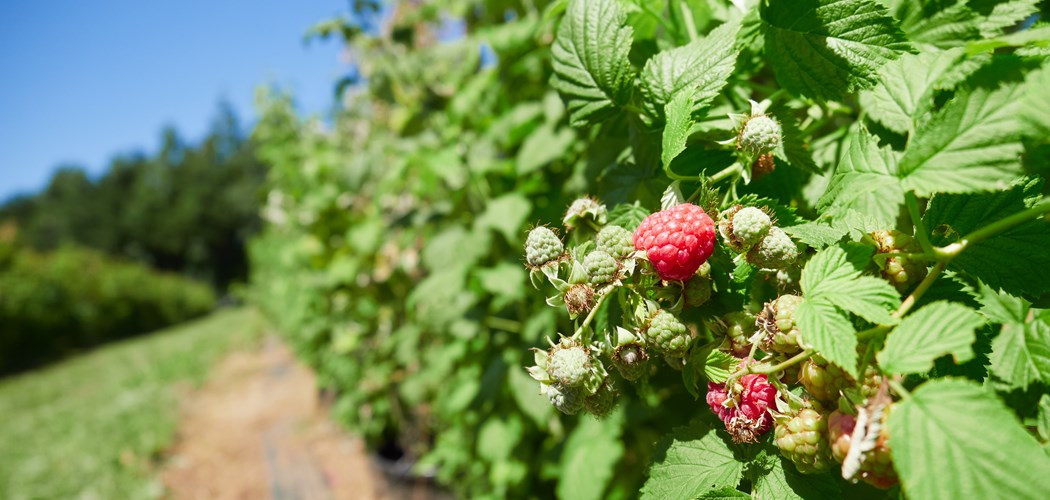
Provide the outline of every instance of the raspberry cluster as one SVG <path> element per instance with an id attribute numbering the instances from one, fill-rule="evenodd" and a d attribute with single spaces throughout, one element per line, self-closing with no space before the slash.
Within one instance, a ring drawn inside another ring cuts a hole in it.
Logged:
<path id="1" fill-rule="evenodd" d="M 709 382 L 706 402 L 724 424 L 735 442 L 757 442 L 759 437 L 770 430 L 773 424 L 773 417 L 769 410 L 776 406 L 777 389 L 769 383 L 767 375 L 762 374 L 749 374 L 743 376 L 734 384 L 728 388 L 723 384 Z"/>
<path id="2" fill-rule="evenodd" d="M 748 262 L 762 269 L 783 270 L 793 265 L 799 257 L 798 247 L 783 230 L 775 225 L 773 219 L 764 210 L 754 207 L 747 207 L 740 205 L 734 205 L 720 213 L 718 227 L 723 240 L 730 249 L 745 256 Z"/>

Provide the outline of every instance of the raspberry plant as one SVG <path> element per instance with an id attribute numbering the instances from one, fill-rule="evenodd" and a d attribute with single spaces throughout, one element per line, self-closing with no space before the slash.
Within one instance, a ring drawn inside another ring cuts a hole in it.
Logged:
<path id="1" fill-rule="evenodd" d="M 347 93 L 330 127 L 298 120 L 286 98 L 269 96 L 255 136 L 271 170 L 267 233 L 254 244 L 253 294 L 336 396 L 335 415 L 375 446 L 394 439 L 423 472 L 465 497 L 832 498 L 1041 498 L 1050 488 L 1050 359 L 1050 261 L 1045 176 L 1050 164 L 1050 31 L 1036 2 L 840 0 L 684 1 L 586 0 L 515 2 L 469 0 L 441 6 L 398 3 L 386 28 L 372 32 L 337 20 L 317 26 L 316 33 L 344 35 L 366 78 Z M 464 37 L 439 44 L 438 27 L 446 18 L 463 19 Z"/>

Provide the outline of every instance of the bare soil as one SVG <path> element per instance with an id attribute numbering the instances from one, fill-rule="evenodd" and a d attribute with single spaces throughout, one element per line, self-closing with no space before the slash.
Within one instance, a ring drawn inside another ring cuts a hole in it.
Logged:
<path id="1" fill-rule="evenodd" d="M 361 441 L 343 433 L 328 417 L 328 410 L 319 400 L 313 374 L 295 360 L 289 349 L 275 339 L 269 339 L 257 350 L 233 353 L 216 366 L 205 385 L 184 398 L 178 436 L 162 471 L 162 479 L 171 497 L 179 499 L 357 499 L 366 500 L 398 497 L 397 488 L 391 489 L 367 454 Z"/>

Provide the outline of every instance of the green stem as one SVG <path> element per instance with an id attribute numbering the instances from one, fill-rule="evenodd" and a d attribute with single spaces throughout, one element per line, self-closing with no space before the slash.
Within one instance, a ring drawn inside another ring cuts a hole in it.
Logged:
<path id="1" fill-rule="evenodd" d="M 914 192 L 910 191 L 905 195 L 907 208 L 915 229 L 914 228 L 915 235 L 919 241 L 920 245 L 925 253 L 931 255 L 936 255 L 919 212 L 918 201 Z"/>
<path id="2" fill-rule="evenodd" d="M 623 109 L 627 110 L 638 115 L 645 115 L 646 112 L 632 103 L 627 103 L 622 105 Z"/>
<path id="3" fill-rule="evenodd" d="M 739 162 L 735 162 L 729 166 L 709 177 L 710 182 L 714 184 L 731 177 L 735 175 L 738 175 L 742 166 Z"/>
<path id="4" fill-rule="evenodd" d="M 748 373 L 754 373 L 770 375 L 774 374 L 791 367 L 808 359 L 814 355 L 815 351 L 811 349 L 807 349 L 778 364 L 756 369 L 748 369 Z"/>
<path id="5" fill-rule="evenodd" d="M 574 338 L 578 338 L 582 333 L 586 329 L 596 316 L 597 311 L 601 308 L 605 301 L 613 293 L 611 293 L 614 287 L 610 285 L 598 292 L 600 293 L 599 298 L 581 324 L 578 326 L 573 335 Z M 590 343 L 590 338 L 585 339 L 585 343 Z"/>
<path id="6" fill-rule="evenodd" d="M 688 7 L 687 3 L 684 1 L 679 1 L 679 7 L 690 41 L 696 41 L 699 37 L 692 14 Z"/>
<path id="7" fill-rule="evenodd" d="M 937 263 L 928 273 L 927 275 L 912 292 L 901 304 L 897 311 L 893 314 L 896 318 L 902 318 L 917 302 L 932 285 L 937 279 L 946 266 L 946 262 L 941 262 Z"/>
<path id="8" fill-rule="evenodd" d="M 654 11 L 648 4 L 648 2 L 642 1 L 636 3 L 645 13 L 651 17 L 667 31 L 677 38 L 678 34 L 677 29 L 666 21 L 662 15 Z"/>
<path id="9" fill-rule="evenodd" d="M 886 380 L 889 386 L 903 399 L 907 399 L 911 396 L 909 391 L 903 387 L 903 385 L 898 381 L 892 378 L 887 378 Z"/>
<path id="10" fill-rule="evenodd" d="M 1011 215 L 974 231 L 963 237 L 960 241 L 935 250 L 938 257 L 946 262 L 951 260 L 971 245 L 1027 221 L 1050 213 L 1050 203 L 1042 203 L 1026 210 Z"/>

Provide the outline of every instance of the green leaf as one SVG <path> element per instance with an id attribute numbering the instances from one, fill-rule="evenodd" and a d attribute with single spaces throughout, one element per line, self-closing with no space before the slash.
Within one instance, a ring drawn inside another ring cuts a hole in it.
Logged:
<path id="1" fill-rule="evenodd" d="M 524 243 L 524 225 L 532 207 L 531 202 L 523 195 L 517 192 L 507 194 L 489 201 L 484 212 L 475 221 L 476 226 L 482 228 L 490 228 L 504 235 L 509 243 L 516 246 Z"/>
<path id="2" fill-rule="evenodd" d="M 976 498 L 1043 498 L 1050 489 L 1050 459 L 1012 413 L 996 396 L 972 382 L 955 379 L 940 379 L 924 383 L 919 389 L 897 404 L 888 421 L 894 467 L 901 479 L 904 492 L 908 497 L 917 500 Z"/>
<path id="3" fill-rule="evenodd" d="M 1009 28 L 1024 20 L 1034 13 L 1039 11 L 1038 6 L 1039 0 L 1011 0 L 997 3 L 989 14 L 980 24 L 981 34 L 985 37 L 992 37 L 1001 34 L 1005 28 Z"/>
<path id="4" fill-rule="evenodd" d="M 890 373 L 903 374 L 924 373 L 932 368 L 934 360 L 945 354 L 952 354 L 957 365 L 974 358 L 972 346 L 976 339 L 974 330 L 985 322 L 975 311 L 960 304 L 942 301 L 930 304 L 908 316 L 888 335 L 884 348 L 877 356 L 879 367 Z"/>
<path id="5" fill-rule="evenodd" d="M 1028 386 L 1037 382 L 1050 383 L 1050 325 L 1042 318 L 1025 324 L 1019 323 L 1010 323 L 1003 326 L 1002 330 L 992 343 L 992 352 L 989 357 L 991 364 L 991 371 L 997 377 L 1011 386 L 1027 390 Z"/>
<path id="6" fill-rule="evenodd" d="M 743 498 L 750 500 L 751 496 L 734 488 L 725 488 L 708 492 L 701 495 L 695 498 L 702 500 L 727 500 Z"/>
<path id="7" fill-rule="evenodd" d="M 521 412 L 530 418 L 539 429 L 547 429 L 555 411 L 548 398 L 540 393 L 539 384 L 529 376 L 525 370 L 519 367 L 511 367 L 508 371 L 508 382 L 511 393 Z"/>
<path id="8" fill-rule="evenodd" d="M 628 230 L 633 232 L 650 213 L 636 201 L 630 204 L 620 204 L 613 207 L 608 213 L 608 224 L 613 225 L 618 225 Z"/>
<path id="9" fill-rule="evenodd" d="M 1021 86 L 1008 83 L 994 89 L 979 87 L 960 91 L 937 113 L 927 122 L 919 127 L 900 161 L 899 172 L 905 190 L 912 190 L 921 196 L 929 196 L 935 193 L 958 193 L 1001 189 L 1013 178 L 1021 173 L 1021 123 L 1019 118 L 1024 93 Z"/>
<path id="10" fill-rule="evenodd" d="M 956 51 L 932 52 L 917 54 L 903 54 L 898 60 L 887 63 L 878 71 L 878 85 L 859 94 L 859 98 L 863 108 L 870 118 L 880 123 L 890 130 L 903 134 L 913 131 L 915 120 L 932 107 L 934 83 L 954 65 L 962 52 Z"/>
<path id="11" fill-rule="evenodd" d="M 825 193 L 818 202 L 819 206 L 834 214 L 841 214 L 853 210 L 870 217 L 882 227 L 894 227 L 903 203 L 904 192 L 897 177 L 897 157 L 893 151 L 888 148 L 879 148 L 874 137 L 866 130 L 862 128 L 851 138 Z"/>
<path id="12" fill-rule="evenodd" d="M 902 34 L 884 8 L 873 0 L 771 0 L 768 4 L 762 3 L 760 12 L 765 43 L 766 58 L 770 63 L 780 84 L 792 92 L 820 99 L 840 99 L 848 93 L 874 84 L 876 72 L 882 64 L 897 57 L 902 51 L 909 50 Z"/>
<path id="13" fill-rule="evenodd" d="M 477 447 L 477 452 L 480 457 L 491 463 L 505 461 L 510 458 L 514 448 L 521 440 L 523 431 L 523 424 L 519 417 L 513 416 L 502 418 L 493 415 L 485 420 L 478 432 Z"/>
<path id="14" fill-rule="evenodd" d="M 734 69 L 738 52 L 733 45 L 739 25 L 735 23 L 724 23 L 709 34 L 686 45 L 662 51 L 647 61 L 641 76 L 641 90 L 645 99 L 645 109 L 653 117 L 659 119 L 673 100 L 683 93 L 692 98 L 686 107 L 690 113 L 702 110 L 715 98 L 726 84 Z"/>
<path id="15" fill-rule="evenodd" d="M 815 349 L 822 356 L 829 361 L 834 363 L 855 377 L 857 376 L 856 332 L 846 313 L 826 300 L 808 298 L 796 309 L 796 320 L 805 343 Z"/>
<path id="16" fill-rule="evenodd" d="M 1040 437 L 1045 441 L 1050 439 L 1050 394 L 1044 394 L 1040 399 L 1038 407 L 1037 428 Z"/>
<path id="17" fill-rule="evenodd" d="M 899 7 L 894 13 L 897 18 L 901 20 L 901 28 L 908 35 L 908 39 L 914 42 L 929 44 L 938 47 L 954 47 L 980 36 L 978 15 L 963 2 L 956 3 L 952 0 L 942 1 L 917 2 L 907 1 L 899 3 Z"/>
<path id="18" fill-rule="evenodd" d="M 538 170 L 556 160 L 564 157 L 571 150 L 576 138 L 575 134 L 572 129 L 564 126 L 555 130 L 554 126 L 545 124 L 526 137 L 516 157 L 516 170 L 519 175 L 525 175 Z"/>
<path id="19" fill-rule="evenodd" d="M 677 428 L 659 444 L 652 464 L 649 469 L 649 477 L 641 490 L 643 499 L 691 499 L 708 492 L 736 487 L 742 477 L 744 464 L 737 458 L 727 444 L 730 438 L 722 430 L 716 431 L 706 423 L 696 422 L 688 427 Z"/>
<path id="20" fill-rule="evenodd" d="M 663 131 L 662 140 L 662 150 L 661 157 L 663 166 L 666 170 L 671 163 L 685 148 L 689 133 L 693 123 L 691 116 L 691 97 L 686 90 L 676 95 L 665 107 L 666 124 Z"/>
<path id="21" fill-rule="evenodd" d="M 829 247 L 816 254 L 806 265 L 802 272 L 800 283 L 807 300 L 823 300 L 877 324 L 892 324 L 897 322 L 889 312 L 899 306 L 899 294 L 893 287 L 883 280 L 868 276 L 862 276 L 856 265 L 852 263 L 850 254 L 841 247 Z"/>
<path id="22" fill-rule="evenodd" d="M 748 475 L 754 486 L 755 498 L 764 499 L 792 500 L 832 498 L 841 498 L 840 483 L 836 478 L 829 473 L 815 475 L 799 473 L 796 467 L 780 454 L 774 447 L 766 445 L 748 470 Z"/>
<path id="23" fill-rule="evenodd" d="M 980 313 L 991 320 L 998 323 L 1024 323 L 1030 306 L 1029 302 L 1001 291 L 997 291 L 980 281 L 977 290 L 977 299 L 981 305 Z"/>
<path id="24" fill-rule="evenodd" d="M 552 63 L 554 74 L 551 83 L 566 99 L 572 126 L 582 126 L 604 120 L 616 113 L 619 106 L 628 102 L 632 92 L 632 70 L 628 56 L 632 42 L 632 28 L 625 25 L 626 16 L 617 0 L 571 0 L 551 48 Z"/>
<path id="25" fill-rule="evenodd" d="M 981 279 L 991 287 L 1016 295 L 1027 294 L 1038 295 L 1050 289 L 1050 251 L 1050 224 L 1042 219 L 1034 219 L 971 245 L 951 262 L 950 267 Z M 925 226 L 931 230 L 931 241 L 934 245 L 943 246 L 959 241 L 964 235 L 1031 206 L 1041 198 L 1041 181 L 1022 181 L 1001 192 L 982 194 L 958 195 L 939 195 L 932 198 L 924 216 Z"/>
<path id="26" fill-rule="evenodd" d="M 1042 70 L 1031 73 L 1025 86 L 1026 94 L 1022 99 L 1022 119 L 1026 125 L 1023 133 L 1034 138 L 1041 138 L 1046 143 L 1050 134 L 1050 91 L 1046 90 L 1050 88 L 1050 64 L 1045 64 Z"/>
<path id="27" fill-rule="evenodd" d="M 620 439 L 625 410 L 621 407 L 602 420 L 591 417 L 580 418 L 578 427 L 568 436 L 561 458 L 561 478 L 558 483 L 556 492 L 559 498 L 570 498 L 583 500 L 603 498 L 606 487 L 612 478 L 615 467 L 624 451 L 624 446 Z"/>

